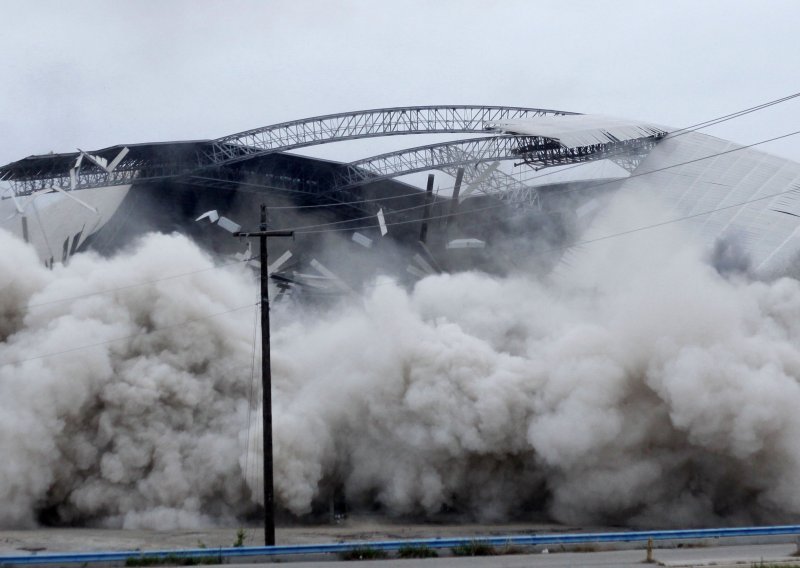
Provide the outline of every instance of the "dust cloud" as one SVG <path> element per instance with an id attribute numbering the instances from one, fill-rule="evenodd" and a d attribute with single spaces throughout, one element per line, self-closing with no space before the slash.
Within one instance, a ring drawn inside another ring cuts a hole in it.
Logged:
<path id="1" fill-rule="evenodd" d="M 273 309 L 275 482 L 277 503 L 294 515 L 306 515 L 338 489 L 352 509 L 376 507 L 388 514 L 431 518 L 446 511 L 476 520 L 500 520 L 537 515 L 568 523 L 666 527 L 788 521 L 800 515 L 800 381 L 800 285 L 793 279 L 758 280 L 714 264 L 720 254 L 704 249 L 677 225 L 585 246 L 566 257 L 563 267 L 547 276 L 516 272 L 503 278 L 475 272 L 429 276 L 407 290 L 385 276 L 369 282 L 363 294 L 322 310 L 293 304 Z M 0 233 L 0 451 L 0 525 L 23 526 L 42 521 L 172 529 L 224 522 L 251 511 L 260 496 L 260 480 L 250 472 L 260 459 L 257 409 L 251 391 L 255 282 L 243 267 L 220 267 L 183 236 L 150 234 L 129 250 L 107 260 L 87 253 L 52 271 L 45 270 L 24 244 Z M 607 228 L 629 217 L 633 205 L 622 197 L 603 219 Z"/>

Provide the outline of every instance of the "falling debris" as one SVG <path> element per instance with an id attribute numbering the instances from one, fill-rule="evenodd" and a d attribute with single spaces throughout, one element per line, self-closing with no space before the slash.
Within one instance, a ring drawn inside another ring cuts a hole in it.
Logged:
<path id="1" fill-rule="evenodd" d="M 485 241 L 473 238 L 465 238 L 463 239 L 456 239 L 452 240 L 447 244 L 446 248 L 450 249 L 479 248 L 480 249 L 485 248 Z"/>
<path id="2" fill-rule="evenodd" d="M 358 232 L 354 232 L 352 236 L 352 240 L 358 244 L 366 248 L 372 248 L 373 240 Z"/>
<path id="3" fill-rule="evenodd" d="M 269 265 L 267 271 L 269 276 L 281 268 L 292 256 L 292 252 L 287 250 L 277 259 L 273 263 Z"/>
<path id="4" fill-rule="evenodd" d="M 244 252 L 240 253 L 236 253 L 234 256 L 235 259 L 241 262 L 247 261 L 252 259 L 252 248 L 251 243 L 252 242 L 248 241 L 247 247 Z"/>
<path id="5" fill-rule="evenodd" d="M 223 216 L 220 216 L 216 210 L 212 210 L 203 214 L 194 221 L 200 221 L 207 218 L 213 225 L 215 223 L 222 228 L 229 232 L 233 233 L 237 232 L 241 229 L 241 225 Z"/>
<path id="6" fill-rule="evenodd" d="M 426 277 L 428 274 L 419 269 L 414 266 L 409 264 L 406 269 L 408 273 L 409 273 L 420 279 Z"/>
<path id="7" fill-rule="evenodd" d="M 331 280 L 343 291 L 350 293 L 355 293 L 355 291 L 345 282 L 334 273 L 323 265 L 316 259 L 311 259 L 310 265 L 321 274 Z"/>
<path id="8" fill-rule="evenodd" d="M 220 216 L 218 222 L 217 220 L 217 225 L 231 233 L 237 232 L 241 229 L 241 225 L 232 221 L 226 217 Z"/>
<path id="9" fill-rule="evenodd" d="M 296 284 L 320 290 L 330 291 L 331 287 L 330 285 L 331 281 L 328 277 L 324 276 L 293 271 L 292 277 L 274 275 L 273 279 L 291 284 Z"/>
<path id="10" fill-rule="evenodd" d="M 381 235 L 384 236 L 388 233 L 388 231 L 382 207 L 377 214 L 377 218 L 379 223 Z"/>
<path id="11" fill-rule="evenodd" d="M 415 254 L 413 259 L 422 269 L 426 274 L 435 274 L 436 272 L 432 266 L 419 254 Z"/>
<path id="12" fill-rule="evenodd" d="M 194 221 L 198 222 L 207 218 L 212 223 L 216 223 L 219 218 L 219 216 L 216 210 L 212 210 L 203 214 Z"/>
<path id="13" fill-rule="evenodd" d="M 434 267 L 436 272 L 442 272 L 442 267 L 438 263 L 435 256 L 427 245 L 423 242 L 419 240 L 419 244 L 423 251 L 426 255 L 428 260 L 430 260 L 431 266 Z"/>

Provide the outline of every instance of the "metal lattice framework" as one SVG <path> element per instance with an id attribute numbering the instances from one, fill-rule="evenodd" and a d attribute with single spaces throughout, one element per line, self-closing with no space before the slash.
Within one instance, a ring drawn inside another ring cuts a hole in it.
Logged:
<path id="1" fill-rule="evenodd" d="M 486 133 L 492 123 L 547 116 L 572 115 L 577 113 L 556 110 L 518 107 L 470 105 L 453 105 L 449 106 L 422 106 L 387 108 L 327 115 L 282 123 L 246 131 L 217 139 L 211 144 L 207 158 L 209 163 L 216 164 L 236 162 L 260 154 L 283 151 L 325 143 L 365 138 L 399 135 L 448 133 Z"/>
<path id="2" fill-rule="evenodd" d="M 79 189 L 169 178 L 194 179 L 222 176 L 230 164 L 270 154 L 316 145 L 363 138 L 416 134 L 487 133 L 494 123 L 549 116 L 578 114 L 556 110 L 500 106 L 451 105 L 387 108 L 328 115 L 281 123 L 206 141 L 173 143 L 183 148 L 177 155 L 165 155 L 149 147 L 159 145 L 133 145 L 111 172 L 90 160 L 81 160 L 81 153 L 33 157 L 0 169 L 0 180 L 7 181 L 19 196 L 54 186 L 67 189 Z M 509 134 L 428 145 L 380 155 L 350 164 L 336 184 L 338 192 L 348 193 L 348 188 L 368 182 L 437 168 L 453 175 L 461 165 L 472 164 L 464 179 L 468 188 L 483 193 L 504 193 L 504 199 L 534 204 L 537 198 L 536 191 L 493 166 L 492 162 L 515 159 L 536 168 L 610 158 L 631 170 L 656 142 L 658 137 L 644 138 L 567 148 L 550 138 Z M 110 162 L 122 147 L 96 151 L 94 156 Z"/>
<path id="3" fill-rule="evenodd" d="M 530 208 L 536 208 L 540 207 L 539 193 L 535 188 L 525 184 L 515 177 L 499 169 L 500 161 L 491 162 L 487 161 L 476 162 L 470 159 L 469 155 L 462 149 L 453 148 L 456 159 L 460 157 L 461 164 L 466 165 L 464 177 L 466 181 L 465 187 L 461 192 L 461 196 L 465 197 L 471 193 L 475 192 L 483 194 L 493 195 L 501 199 Z M 443 166 L 439 169 L 454 177 L 457 173 L 458 167 L 448 166 Z"/>
<path id="4" fill-rule="evenodd" d="M 457 167 L 466 164 L 478 164 L 508 160 L 519 160 L 536 168 L 578 163 L 609 158 L 619 159 L 623 155 L 634 155 L 645 154 L 659 139 L 655 137 L 642 139 L 603 143 L 574 148 L 566 148 L 550 138 L 534 136 L 503 135 L 491 137 L 477 138 L 439 143 L 386 153 L 349 163 L 337 180 L 337 187 L 347 188 L 375 181 L 438 168 L 452 174 Z M 494 193 L 502 183 L 515 194 L 507 196 L 512 200 L 536 201 L 531 195 L 531 189 L 510 176 L 503 174 L 507 178 L 497 183 L 497 179 L 487 187 L 479 188 L 484 193 Z M 473 175 L 473 179 L 487 178 L 485 168 Z"/>
<path id="5" fill-rule="evenodd" d="M 546 138 L 509 135 L 502 135 L 438 143 L 395 151 L 352 162 L 345 168 L 337 182 L 337 187 L 349 187 L 408 174 L 446 167 L 456 167 L 462 164 L 513 159 L 521 159 L 520 145 L 543 152 L 558 152 L 562 149 L 558 143 Z"/>
<path id="6" fill-rule="evenodd" d="M 132 152 L 110 173 L 91 164 L 85 164 L 75 172 L 75 180 L 70 180 L 70 166 L 62 167 L 57 171 L 44 161 L 41 171 L 29 171 L 22 177 L 8 171 L 0 172 L 0 179 L 8 181 L 18 194 L 26 194 L 55 185 L 61 187 L 78 189 L 131 183 L 135 180 L 149 180 L 175 177 L 222 166 L 268 154 L 317 145 L 357 139 L 411 134 L 486 133 L 491 123 L 546 116 L 572 115 L 577 113 L 555 110 L 520 107 L 481 105 L 442 105 L 387 108 L 326 115 L 281 123 L 250 130 L 197 144 L 192 155 L 178 161 L 157 159 Z M 71 154 L 71 159 L 77 159 L 78 154 Z"/>
<path id="7" fill-rule="evenodd" d="M 137 180 L 146 180 L 150 181 L 177 177 L 197 169 L 203 154 L 198 150 L 209 142 L 201 143 L 176 143 L 177 147 L 182 145 L 190 147 L 178 156 L 166 154 L 162 156 L 156 148 L 162 146 L 167 147 L 171 144 L 141 145 L 132 146 L 123 159 L 117 163 L 111 172 L 84 156 L 88 154 L 80 152 L 50 156 L 38 156 L 25 159 L 15 164 L 11 164 L 0 169 L 0 180 L 9 183 L 17 195 L 28 195 L 34 192 L 54 186 L 64 189 L 81 189 L 129 184 Z M 119 146 L 100 151 L 92 152 L 93 156 L 110 160 L 124 149 Z"/>

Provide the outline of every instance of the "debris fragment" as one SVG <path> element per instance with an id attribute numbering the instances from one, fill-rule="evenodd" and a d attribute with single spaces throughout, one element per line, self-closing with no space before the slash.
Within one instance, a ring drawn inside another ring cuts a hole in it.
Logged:
<path id="1" fill-rule="evenodd" d="M 372 239 L 369 238 L 362 234 L 358 232 L 354 232 L 352 236 L 352 240 L 358 244 L 366 248 L 371 248 L 373 243 Z"/>
<path id="2" fill-rule="evenodd" d="M 377 216 L 380 228 L 381 235 L 384 236 L 388 233 L 388 231 L 382 207 L 378 212 Z"/>
<path id="3" fill-rule="evenodd" d="M 315 259 L 311 259 L 310 265 L 322 275 L 330 279 L 343 291 L 351 293 L 355 293 L 351 287 L 335 274 Z"/>
<path id="4" fill-rule="evenodd" d="M 413 259 L 422 269 L 426 274 L 433 274 L 436 272 L 430 264 L 419 254 L 415 254 Z"/>
<path id="5" fill-rule="evenodd" d="M 447 249 L 479 248 L 485 248 L 485 241 L 473 238 L 465 238 L 463 239 L 455 239 L 450 241 L 446 246 Z"/>

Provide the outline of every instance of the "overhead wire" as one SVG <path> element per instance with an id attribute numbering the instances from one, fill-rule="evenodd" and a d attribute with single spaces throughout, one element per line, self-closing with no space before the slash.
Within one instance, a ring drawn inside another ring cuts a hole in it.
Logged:
<path id="1" fill-rule="evenodd" d="M 65 298 L 32 304 L 27 308 L 35 308 L 84 298 L 142 286 L 183 277 L 212 270 L 220 269 L 252 260 L 252 258 L 240 260 L 193 271 L 171 275 L 161 278 Z M 376 228 L 374 224 L 359 227 L 325 228 L 330 226 L 356 222 L 361 220 L 374 219 L 374 214 L 358 218 L 283 229 L 294 231 L 298 234 L 312 234 L 357 231 L 369 230 Z M 800 130 L 790 133 L 731 149 L 721 152 L 632 175 L 625 179 L 639 177 L 735 152 L 799 134 Z M 464 211 L 430 216 L 420 219 L 413 219 L 401 221 L 387 222 L 386 226 L 397 226 L 424 221 L 429 221 L 476 213 L 506 207 L 506 203 L 502 202 Z M 583 191 L 619 182 L 621 180 L 614 180 L 601 181 L 579 188 Z M 393 214 L 401 213 L 424 208 L 425 204 L 392 211 Z M 777 196 L 794 190 L 788 191 L 774 195 Z M 702 214 L 711 214 L 713 210 Z M 573 190 L 566 190 L 565 193 Z"/>
<path id="2" fill-rule="evenodd" d="M 624 180 L 645 176 L 678 167 L 728 154 L 800 134 L 800 130 L 796 131 L 735 148 L 651 170 L 637 174 L 633 174 Z M 337 222 L 295 227 L 282 228 L 282 230 L 291 230 L 298 234 L 306 234 L 328 232 L 336 232 L 356 230 L 364 230 L 374 228 L 374 225 L 355 227 L 327 229 L 319 229 L 323 227 L 341 224 L 341 222 Z M 508 206 L 503 202 L 471 210 L 467 212 L 460 212 L 443 214 L 420 219 L 416 219 L 386 223 L 387 226 L 391 226 L 412 223 L 417 223 L 424 220 L 432 220 L 489 210 Z M 592 189 L 621 181 L 616 179 L 594 183 L 580 188 L 582 190 Z M 372 219 L 374 215 L 350 220 L 343 222 L 351 222 L 366 219 Z M 420 208 L 420 205 L 415 207 L 396 211 L 401 212 Z"/>
<path id="3" fill-rule="evenodd" d="M 576 241 L 566 245 L 538 252 L 539 255 L 566 250 L 585 245 L 660 227 L 704 216 L 716 212 L 739 207 L 752 203 L 769 199 L 792 192 L 800 190 L 800 185 L 787 190 L 716 208 L 709 210 L 619 232 L 591 239 Z M 114 338 L 109 340 L 26 358 L 0 364 L 14 364 L 40 359 L 104 345 L 111 343 L 187 325 L 199 321 L 216 317 L 251 307 L 259 306 L 261 302 L 256 302 L 228 310 L 153 329 L 126 336 Z"/>
<path id="4" fill-rule="evenodd" d="M 65 298 L 32 304 L 27 308 L 35 308 L 84 298 L 142 286 L 224 268 L 252 260 L 252 258 L 245 259 L 137 283 Z M 679 135 L 722 122 L 800 97 L 800 92 L 699 123 L 674 131 L 670 135 Z M 294 231 L 298 234 L 312 234 L 330 232 L 342 232 L 374 229 L 374 224 L 360 227 L 323 228 L 375 218 L 373 214 L 361 217 L 313 225 L 308 225 L 284 229 Z M 797 135 L 800 131 L 790 133 L 735 148 L 721 152 L 629 176 L 621 179 L 629 179 L 716 157 L 792 136 Z M 385 226 L 395 226 L 468 214 L 506 207 L 506 203 L 498 203 L 464 212 L 429 216 L 425 218 L 390 222 Z M 355 202 L 292 207 L 293 206 L 269 208 L 276 209 L 307 207 L 314 208 L 330 206 L 347 205 L 405 197 L 419 197 L 425 194 L 419 191 L 409 194 L 364 200 Z M 599 182 L 575 189 L 586 190 L 619 182 L 618 178 Z M 425 203 L 392 211 L 392 215 L 425 208 Z M 769 197 L 775 197 L 794 190 L 787 190 Z M 717 210 L 711 210 L 696 215 L 711 214 Z M 260 184 L 247 184 L 268 188 L 273 187 Z M 731 207 L 745 206 L 749 201 Z M 676 222 L 684 219 L 680 218 L 669 222 Z M 572 167 L 577 167 L 585 164 L 578 164 Z"/>
<path id="5" fill-rule="evenodd" d="M 665 138 L 674 138 L 731 120 L 800 97 L 800 91 L 786 96 L 697 123 L 668 132 Z M 418 189 L 413 192 L 399 195 L 371 198 L 345 202 L 326 203 L 306 205 L 273 206 L 269 210 L 296 209 L 322 209 L 330 207 L 350 206 L 373 202 L 382 202 L 397 199 L 412 197 L 421 197 L 425 194 Z M 278 186 L 248 182 L 237 182 L 236 191 L 255 193 L 259 192 L 239 188 L 239 186 L 255 187 L 285 191 L 291 193 L 308 193 Z M 521 179 L 524 182 L 528 182 L 594 163 L 590 161 L 564 167 L 551 171 Z M 602 159 L 612 158 L 616 155 L 624 155 L 628 150 L 622 149 L 616 154 L 608 155 Z M 205 176 L 193 176 L 199 179 L 211 181 L 219 181 L 219 179 Z M 442 188 L 448 190 L 455 189 L 453 185 L 447 185 Z"/>
<path id="6" fill-rule="evenodd" d="M 800 186 L 795 186 L 789 189 L 771 194 L 720 207 L 651 224 L 590 239 L 575 241 L 570 244 L 540 252 L 539 254 L 544 254 L 566 250 L 597 242 L 628 235 L 643 231 L 661 227 L 676 223 L 701 217 L 725 210 L 738 208 L 753 203 L 774 198 L 789 193 L 800 191 Z"/>
<path id="7" fill-rule="evenodd" d="M 668 132 L 665 138 L 675 138 L 681 136 L 743 116 L 800 97 L 800 91 L 787 96 L 776 99 L 711 119 L 697 123 Z M 520 180 L 526 182 L 550 176 L 581 167 L 595 162 L 582 162 L 536 175 Z M 626 150 L 622 149 L 618 155 L 624 154 Z M 612 158 L 615 156 L 611 155 L 604 159 Z"/>

